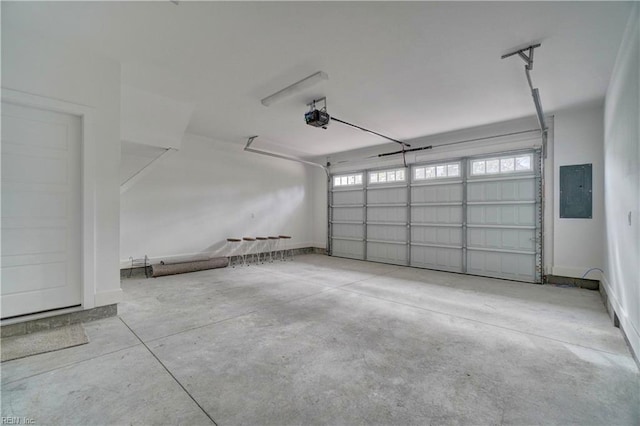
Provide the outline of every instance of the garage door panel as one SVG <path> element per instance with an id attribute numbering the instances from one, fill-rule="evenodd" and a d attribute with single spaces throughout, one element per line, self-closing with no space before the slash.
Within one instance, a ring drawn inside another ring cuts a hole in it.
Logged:
<path id="1" fill-rule="evenodd" d="M 432 227 L 422 226 L 418 227 L 414 226 L 411 230 L 412 237 L 411 241 L 417 243 L 422 243 L 442 245 L 462 246 L 462 229 L 458 227 Z"/>
<path id="2" fill-rule="evenodd" d="M 351 208 L 333 208 L 333 221 L 355 221 L 364 222 L 364 209 L 360 207 L 355 207 Z"/>
<path id="3" fill-rule="evenodd" d="M 407 203 L 407 192 L 406 188 L 376 188 L 375 190 L 369 189 L 367 193 L 367 202 L 370 204 L 399 203 Z"/>
<path id="4" fill-rule="evenodd" d="M 518 179 L 512 180 L 489 182 L 477 182 L 471 181 L 468 183 L 467 196 L 468 201 L 472 202 L 477 201 L 508 201 L 535 200 L 536 190 L 535 179 Z"/>
<path id="5" fill-rule="evenodd" d="M 333 205 L 345 205 L 364 204 L 364 194 L 362 190 L 358 191 L 337 191 L 333 193 Z"/>
<path id="6" fill-rule="evenodd" d="M 412 187 L 411 191 L 412 197 L 412 203 L 448 202 L 462 202 L 463 198 L 463 188 L 461 184 L 443 184 L 441 185 L 434 185 L 416 186 Z"/>
<path id="7" fill-rule="evenodd" d="M 363 260 L 364 258 L 364 243 L 360 241 L 353 241 L 337 239 L 333 239 L 332 244 L 332 255 L 339 257 L 344 257 Z"/>
<path id="8" fill-rule="evenodd" d="M 421 267 L 440 270 L 456 272 L 462 272 L 462 250 L 438 247 L 429 247 L 417 246 L 413 245 L 411 249 L 411 265 Z"/>
<path id="9" fill-rule="evenodd" d="M 523 251 L 527 251 L 531 252 L 535 251 L 535 229 L 493 229 L 471 228 L 467 230 L 468 242 L 468 247 L 479 248 L 487 247 L 486 248 Z"/>
<path id="10" fill-rule="evenodd" d="M 376 222 L 404 223 L 406 223 L 407 219 L 407 208 L 403 206 L 381 207 L 377 207 L 369 206 L 367 209 L 367 221 Z"/>
<path id="11" fill-rule="evenodd" d="M 469 205 L 467 210 L 468 214 L 468 223 L 471 225 L 477 224 L 482 225 L 500 225 L 511 226 L 515 225 L 534 226 L 536 223 L 536 206 L 533 204 L 513 204 L 511 205 Z"/>
<path id="12" fill-rule="evenodd" d="M 468 273 L 524 281 L 536 281 L 536 260 L 535 256 L 512 253 L 490 252 L 470 249 L 468 252 Z"/>
<path id="13" fill-rule="evenodd" d="M 375 261 L 384 263 L 388 263 L 406 265 L 407 261 L 407 248 L 406 244 L 389 244 L 373 242 L 367 242 L 367 260 Z"/>
<path id="14" fill-rule="evenodd" d="M 412 207 L 411 214 L 412 222 L 421 223 L 459 224 L 462 224 L 462 205 L 458 206 L 422 206 Z"/>
<path id="15" fill-rule="evenodd" d="M 407 241 L 407 230 L 406 226 L 382 225 L 367 225 L 367 238 L 371 240 L 392 241 L 403 242 L 403 243 Z"/>
<path id="16" fill-rule="evenodd" d="M 344 224 L 333 224 L 332 231 L 333 236 L 336 237 L 359 238 L 362 239 L 364 236 L 364 228 L 362 225 Z"/>

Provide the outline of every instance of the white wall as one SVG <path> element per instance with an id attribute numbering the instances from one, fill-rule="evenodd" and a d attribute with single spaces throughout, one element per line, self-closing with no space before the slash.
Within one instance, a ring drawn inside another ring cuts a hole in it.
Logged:
<path id="1" fill-rule="evenodd" d="M 604 203 L 603 118 L 603 106 L 599 104 L 594 106 L 581 107 L 555 113 L 554 126 L 554 205 L 554 232 L 553 275 L 581 278 L 590 268 L 603 268 L 603 253 L 601 241 L 604 235 Z M 560 218 L 559 205 L 559 166 L 586 164 L 592 164 L 592 202 L 593 214 L 591 219 L 576 219 Z M 600 272 L 592 271 L 586 277 L 600 280 Z"/>
<path id="2" fill-rule="evenodd" d="M 604 122 L 605 194 L 606 237 L 604 245 L 604 278 L 603 283 L 611 304 L 636 354 L 640 356 L 640 131 L 640 6 L 635 3 L 618 55 L 606 97 Z"/>
<path id="3" fill-rule="evenodd" d="M 186 135 L 179 150 L 157 165 L 121 196 L 121 247 L 120 258 L 124 267 L 129 257 L 140 258 L 147 255 L 154 260 L 204 253 L 214 256 L 229 254 L 224 251 L 226 238 L 247 236 L 292 235 L 291 247 L 313 247 L 313 172 L 310 166 L 242 151 L 243 145 L 223 142 L 195 135 Z"/>
<path id="4" fill-rule="evenodd" d="M 95 244 L 96 248 L 95 265 L 95 302 L 96 306 L 119 302 L 121 295 L 118 263 L 119 241 L 119 173 L 120 151 L 120 67 L 119 63 L 95 55 L 91 52 L 74 52 L 53 41 L 35 36 L 22 34 L 3 21 L 2 26 L 2 87 L 31 94 L 83 105 L 94 108 L 94 121 L 92 130 L 95 140 L 95 183 L 94 194 L 89 194 L 95 198 Z"/>
<path id="5" fill-rule="evenodd" d="M 121 90 L 121 140 L 158 147 L 179 149 L 182 139 L 190 120 L 195 104 L 180 101 L 153 93 L 145 91 L 126 85 L 122 85 Z"/>

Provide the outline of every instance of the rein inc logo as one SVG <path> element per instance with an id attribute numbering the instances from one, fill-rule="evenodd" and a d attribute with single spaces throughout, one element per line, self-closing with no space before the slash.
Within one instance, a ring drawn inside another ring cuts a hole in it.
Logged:
<path id="1" fill-rule="evenodd" d="M 0 419 L 0 424 L 5 425 L 35 425 L 35 419 L 29 417 L 9 416 L 2 416 Z"/>

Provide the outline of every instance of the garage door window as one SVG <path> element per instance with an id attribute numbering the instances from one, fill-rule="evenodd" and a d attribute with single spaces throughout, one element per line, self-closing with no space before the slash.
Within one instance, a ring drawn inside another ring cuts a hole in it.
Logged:
<path id="1" fill-rule="evenodd" d="M 487 159 L 471 160 L 471 175 L 473 176 L 490 175 L 523 172 L 529 172 L 533 170 L 532 154 L 521 155 L 504 157 Z"/>
<path id="2" fill-rule="evenodd" d="M 414 168 L 413 176 L 415 181 L 447 178 L 456 177 L 460 177 L 460 162 L 455 162 L 453 163 L 440 164 L 418 167 Z"/>
<path id="3" fill-rule="evenodd" d="M 375 171 L 369 173 L 369 183 L 374 184 L 392 182 L 405 182 L 405 169 L 393 169 L 395 170 Z"/>
<path id="4" fill-rule="evenodd" d="M 351 186 L 362 185 L 362 174 L 351 174 L 349 175 L 335 176 L 333 180 L 333 187 L 347 186 Z"/>

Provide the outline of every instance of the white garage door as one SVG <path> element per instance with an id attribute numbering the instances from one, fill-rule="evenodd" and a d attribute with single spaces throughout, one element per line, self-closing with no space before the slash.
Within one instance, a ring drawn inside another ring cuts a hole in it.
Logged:
<path id="1" fill-rule="evenodd" d="M 456 272 L 464 272 L 463 259 L 463 190 L 462 169 L 460 160 L 446 163 L 412 166 L 411 205 L 411 266 Z"/>
<path id="2" fill-rule="evenodd" d="M 53 309 L 81 305 L 81 187 L 81 171 L 80 154 L 81 150 L 80 119 L 70 115 L 2 103 L 2 272 L 1 306 L 3 318 Z"/>
<path id="3" fill-rule="evenodd" d="M 518 153 L 518 154 L 469 159 L 467 190 L 467 273 L 532 282 L 540 282 L 541 276 L 541 192 L 539 161 L 535 153 Z"/>
<path id="4" fill-rule="evenodd" d="M 432 269 L 531 282 L 541 282 L 542 247 L 541 240 L 542 228 L 541 177 L 539 153 L 531 151 L 413 165 L 410 169 L 402 168 L 361 172 L 333 177 L 331 237 L 331 255 Z"/>
<path id="5" fill-rule="evenodd" d="M 367 172 L 366 211 L 366 259 L 379 262 L 406 265 L 408 261 L 408 198 L 406 169 L 400 168 L 391 170 L 371 171 Z"/>
<path id="6" fill-rule="evenodd" d="M 363 172 L 333 177 L 330 202 L 329 234 L 331 238 L 330 247 L 333 256 L 357 259 L 365 259 L 365 190 L 363 182 Z"/>

